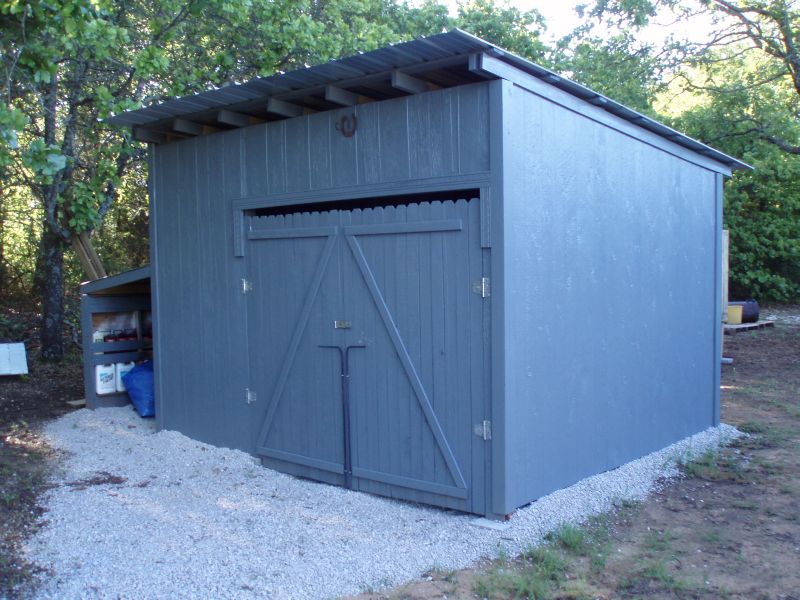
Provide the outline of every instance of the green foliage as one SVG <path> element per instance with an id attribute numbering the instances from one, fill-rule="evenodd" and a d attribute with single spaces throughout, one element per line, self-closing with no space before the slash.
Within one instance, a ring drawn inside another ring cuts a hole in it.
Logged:
<path id="1" fill-rule="evenodd" d="M 477 36 L 531 60 L 541 63 L 546 60 L 546 47 L 539 39 L 540 35 L 546 29 L 544 17 L 536 10 L 522 11 L 508 4 L 499 6 L 492 0 L 474 0 L 459 5 L 457 26 Z"/>
<path id="2" fill-rule="evenodd" d="M 698 102 L 674 119 L 675 126 L 751 164 L 755 170 L 737 172 L 725 185 L 724 224 L 730 231 L 730 297 L 734 299 L 755 298 L 761 301 L 793 302 L 800 298 L 800 155 L 786 152 L 766 138 L 778 135 L 787 140 L 800 140 L 800 126 L 795 115 L 800 106 L 800 98 L 786 77 L 781 77 L 773 61 L 751 53 L 742 55 L 731 52 L 713 54 L 716 60 L 687 75 L 682 94 L 694 96 Z"/>
<path id="3" fill-rule="evenodd" d="M 432 0 L 411 4 L 394 0 L 191 0 L 134 0 L 123 5 L 106 0 L 0 0 L 0 47 L 4 68 L 0 73 L 3 100 L 0 104 L 0 175 L 5 183 L 0 205 L 0 267 L 6 292 L 12 279 L 21 293 L 32 281 L 37 248 L 44 222 L 64 241 L 72 234 L 96 230 L 95 243 L 110 272 L 137 266 L 147 259 L 146 174 L 143 145 L 131 141 L 126 133 L 104 126 L 102 118 L 155 101 L 329 60 L 422 35 L 435 34 L 458 24 L 526 56 L 541 57 L 544 48 L 537 36 L 545 24 L 536 11 L 527 12 L 481 0 L 461 7 L 459 19 L 449 17 L 447 7 Z M 66 268 L 72 282 L 81 275 L 71 259 Z"/>
<path id="4" fill-rule="evenodd" d="M 570 76 L 574 80 L 631 108 L 651 116 L 656 116 L 652 106 L 657 93 L 664 87 L 660 77 L 658 60 L 652 55 L 652 47 L 640 45 L 633 34 L 627 31 L 607 38 L 578 36 L 573 44 L 573 37 L 562 40 L 555 54 L 554 62 L 557 69 Z"/>
<path id="5" fill-rule="evenodd" d="M 664 66 L 637 94 L 635 68 L 630 89 L 623 85 L 608 94 L 639 109 L 654 100 L 675 127 L 756 167 L 754 172 L 738 172 L 726 183 L 724 222 L 730 233 L 730 298 L 755 298 L 761 301 L 797 302 L 800 297 L 800 187 L 800 73 L 796 65 L 796 44 L 800 36 L 800 13 L 787 0 L 597 0 L 585 12 L 590 18 L 620 30 L 623 37 L 634 38 L 657 16 L 663 21 L 675 20 L 674 36 L 654 52 Z M 700 15 L 707 18 L 713 30 L 705 40 L 682 39 L 681 25 Z M 653 65 L 648 54 L 640 55 L 645 46 L 628 43 L 622 50 L 622 56 L 641 56 L 642 78 Z M 577 71 L 576 77 L 603 90 L 610 68 L 591 71 L 589 78 Z M 588 23 L 579 34 L 585 37 L 592 28 Z M 580 53 L 575 51 L 575 60 L 579 62 Z"/>
<path id="6" fill-rule="evenodd" d="M 757 170 L 737 174 L 726 186 L 725 222 L 730 231 L 730 254 L 731 298 L 755 297 L 760 300 L 790 302 L 800 299 L 800 156 L 777 155 L 771 158 L 761 157 L 750 159 Z"/>

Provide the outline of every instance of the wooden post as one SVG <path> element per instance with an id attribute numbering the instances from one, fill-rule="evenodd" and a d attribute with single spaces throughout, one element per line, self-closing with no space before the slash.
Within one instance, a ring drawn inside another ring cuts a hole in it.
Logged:
<path id="1" fill-rule="evenodd" d="M 727 322 L 727 309 L 729 298 L 729 230 L 723 230 L 722 234 L 722 300 L 723 322 Z"/>
<path id="2" fill-rule="evenodd" d="M 86 231 L 78 235 L 73 234 L 71 238 L 72 245 L 80 261 L 89 280 L 94 280 L 106 277 L 107 274 L 99 257 L 94 249 L 90 239 Z"/>

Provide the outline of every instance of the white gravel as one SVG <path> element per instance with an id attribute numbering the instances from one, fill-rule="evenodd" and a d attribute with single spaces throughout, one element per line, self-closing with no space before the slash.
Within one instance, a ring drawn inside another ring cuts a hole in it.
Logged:
<path id="1" fill-rule="evenodd" d="M 763 320 L 770 321 L 774 321 L 780 323 L 792 325 L 800 325 L 800 314 L 797 314 L 796 310 L 782 308 L 780 309 L 765 309 L 761 317 Z"/>
<path id="2" fill-rule="evenodd" d="M 621 499 L 638 500 L 653 492 L 661 478 L 678 476 L 676 461 L 713 449 L 739 435 L 733 426 L 712 428 L 648 456 L 545 497 L 515 513 L 504 530 L 477 527 L 475 517 L 398 502 L 290 477 L 256 465 L 250 455 L 197 442 L 173 431 L 155 432 L 152 422 L 139 419 L 129 407 L 74 412 L 48 425 L 44 433 L 53 446 L 65 452 L 64 466 L 46 500 L 46 524 L 26 547 L 30 559 L 51 570 L 37 596 L 43 598 L 328 598 L 399 584 L 416 578 L 433 567 L 455 570 L 502 551 L 513 554 L 541 540 L 544 534 L 565 522 L 579 523 L 591 515 L 609 510 Z M 122 482 L 80 486 L 78 482 L 109 475 L 125 478 Z"/>

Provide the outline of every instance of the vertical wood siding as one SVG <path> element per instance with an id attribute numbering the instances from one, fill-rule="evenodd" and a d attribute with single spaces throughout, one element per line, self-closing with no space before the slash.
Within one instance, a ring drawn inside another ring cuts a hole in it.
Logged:
<path id="1" fill-rule="evenodd" d="M 157 365 L 163 426 L 211 443 L 254 451 L 249 409 L 244 400 L 249 370 L 246 329 L 247 315 L 246 296 L 241 293 L 241 279 L 245 277 L 244 258 L 234 258 L 232 202 L 242 198 L 264 198 L 264 206 L 276 195 L 359 186 L 366 190 L 373 184 L 397 183 L 398 190 L 420 178 L 457 178 L 489 171 L 488 134 L 488 83 L 449 89 L 214 134 L 156 147 L 153 165 L 154 196 L 150 214 L 154 221 L 154 281 L 157 326 L 159 335 Z M 358 131 L 352 138 L 343 137 L 335 127 L 340 118 L 356 114 Z M 287 262 L 287 277 L 291 277 L 291 262 Z"/>
<path id="2" fill-rule="evenodd" d="M 720 367 L 713 348 L 715 316 L 715 174 L 564 109 L 510 84 L 504 84 L 504 191 L 506 440 L 505 494 L 507 510 L 585 477 L 617 466 L 712 425 L 714 371 Z"/>

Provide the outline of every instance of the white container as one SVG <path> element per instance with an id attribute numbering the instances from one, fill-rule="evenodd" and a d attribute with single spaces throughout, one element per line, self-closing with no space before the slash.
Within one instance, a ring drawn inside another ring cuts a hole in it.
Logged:
<path id="1" fill-rule="evenodd" d="M 135 362 L 130 362 L 124 363 L 120 362 L 115 364 L 116 392 L 123 392 L 127 390 L 122 379 L 122 377 L 135 367 Z"/>
<path id="2" fill-rule="evenodd" d="M 115 364 L 107 364 L 105 365 L 98 365 L 95 367 L 96 383 L 96 393 L 99 395 L 104 395 L 116 392 L 115 373 Z"/>

